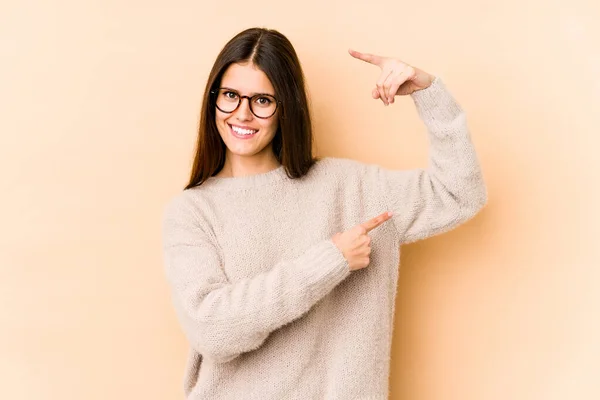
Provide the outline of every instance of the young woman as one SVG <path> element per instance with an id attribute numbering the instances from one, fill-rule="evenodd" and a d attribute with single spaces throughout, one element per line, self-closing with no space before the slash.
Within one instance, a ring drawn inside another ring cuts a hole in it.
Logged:
<path id="1" fill-rule="evenodd" d="M 444 232 L 473 217 L 486 202 L 486 191 L 463 111 L 438 78 L 398 60 L 351 51 L 349 55 L 382 69 L 372 96 L 389 106 L 396 96 L 411 95 L 430 136 L 430 167 L 425 170 L 397 171 L 341 158 L 315 158 L 311 152 L 313 136 L 302 69 L 291 43 L 275 30 L 249 29 L 233 37 L 219 53 L 206 84 L 196 152 L 189 185 L 166 206 L 163 225 L 164 261 L 177 315 L 191 348 L 185 376 L 185 392 L 187 399 L 387 399 L 390 356 L 400 245 Z"/>

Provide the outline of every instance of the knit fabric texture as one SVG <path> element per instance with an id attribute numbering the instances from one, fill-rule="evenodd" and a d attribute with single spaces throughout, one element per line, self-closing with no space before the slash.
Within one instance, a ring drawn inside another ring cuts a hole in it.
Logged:
<path id="1" fill-rule="evenodd" d="M 212 177 L 201 185 L 177 194 L 166 205 L 162 225 L 164 263 L 175 311 L 190 348 L 184 376 L 185 399 L 280 400 L 284 399 L 381 400 L 388 398 L 390 357 L 399 262 L 400 245 L 445 232 L 473 217 L 485 204 L 487 196 L 477 156 L 469 134 L 464 111 L 437 77 L 430 87 L 411 94 L 418 112 L 429 133 L 429 165 L 426 169 L 392 170 L 344 158 L 323 158 L 301 179 L 289 179 L 283 166 L 259 175 L 223 178 Z M 342 252 L 330 240 L 335 233 L 347 230 L 386 211 L 394 212 L 392 219 L 370 232 L 372 252 L 368 268 L 351 272 Z"/>

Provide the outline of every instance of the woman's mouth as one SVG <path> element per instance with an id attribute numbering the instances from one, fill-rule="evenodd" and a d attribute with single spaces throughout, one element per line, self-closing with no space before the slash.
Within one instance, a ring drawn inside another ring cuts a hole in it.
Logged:
<path id="1" fill-rule="evenodd" d="M 248 139 L 253 137 L 257 134 L 258 130 L 236 126 L 229 124 L 228 125 L 233 136 L 240 139 Z"/>

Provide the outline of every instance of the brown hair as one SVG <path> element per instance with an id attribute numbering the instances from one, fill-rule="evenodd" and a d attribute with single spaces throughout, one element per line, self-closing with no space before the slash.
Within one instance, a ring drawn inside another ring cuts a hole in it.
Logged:
<path id="1" fill-rule="evenodd" d="M 210 177 L 215 175 L 224 167 L 226 147 L 218 132 L 215 120 L 216 113 L 214 100 L 210 92 L 218 87 L 224 73 L 231 64 L 250 62 L 265 73 L 274 88 L 276 97 L 281 103 L 277 113 L 278 127 L 272 143 L 275 156 L 284 167 L 289 178 L 298 178 L 304 176 L 318 159 L 312 155 L 313 134 L 304 77 L 299 59 L 290 41 L 278 31 L 260 28 L 252 28 L 240 32 L 227 43 L 218 55 L 207 80 L 201 112 L 196 151 L 190 178 L 185 190 L 200 185 Z"/>

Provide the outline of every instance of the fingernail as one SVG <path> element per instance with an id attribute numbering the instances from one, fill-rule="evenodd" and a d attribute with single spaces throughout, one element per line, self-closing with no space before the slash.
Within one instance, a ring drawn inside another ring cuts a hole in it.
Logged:
<path id="1" fill-rule="evenodd" d="M 387 216 L 391 216 L 390 217 L 394 214 L 391 212 L 386 213 L 389 215 Z"/>

